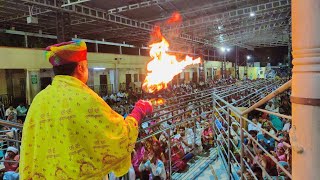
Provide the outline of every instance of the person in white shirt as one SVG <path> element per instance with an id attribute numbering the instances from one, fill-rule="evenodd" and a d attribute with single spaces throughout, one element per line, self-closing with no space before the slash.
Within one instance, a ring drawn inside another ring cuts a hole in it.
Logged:
<path id="1" fill-rule="evenodd" d="M 273 112 L 275 108 L 274 103 L 273 105 L 272 101 L 269 101 L 267 105 L 265 107 L 266 110 L 271 111 Z"/>
<path id="2" fill-rule="evenodd" d="M 239 127 L 237 123 L 234 122 L 230 125 L 232 126 L 231 133 L 232 138 L 234 145 L 238 146 L 238 144 L 240 141 L 240 131 Z"/>
<path id="3" fill-rule="evenodd" d="M 202 136 L 204 129 L 204 128 L 200 126 L 201 127 L 197 127 L 196 129 L 195 138 L 196 136 L 195 143 L 195 151 L 196 151 L 195 153 L 199 154 L 203 151 L 202 140 Z"/>
<path id="4" fill-rule="evenodd" d="M 133 167 L 131 164 L 131 166 L 128 173 L 125 175 L 121 177 L 116 177 L 112 171 L 109 175 L 109 180 L 135 180 L 136 178 L 135 172 Z"/>
<path id="5" fill-rule="evenodd" d="M 16 121 L 17 119 L 17 113 L 16 108 L 15 110 L 11 104 L 8 109 L 7 109 L 5 113 L 6 119 L 12 121 Z"/>
<path id="6" fill-rule="evenodd" d="M 287 119 L 285 124 L 282 130 L 283 131 L 289 132 L 291 127 L 291 120 L 289 119 Z"/>
<path id="7" fill-rule="evenodd" d="M 152 178 L 153 179 L 157 179 L 166 180 L 166 173 L 164 164 L 160 159 L 156 158 L 153 152 L 148 153 L 150 154 L 145 154 L 145 155 L 142 161 L 139 166 L 139 171 L 142 172 L 148 170 L 151 172 Z"/>
<path id="8" fill-rule="evenodd" d="M 194 136 L 192 136 L 193 132 L 191 134 L 190 130 L 192 131 L 191 129 L 189 130 L 188 128 L 184 129 L 185 128 L 181 127 L 179 129 L 180 138 L 178 139 L 182 142 L 182 146 L 184 150 L 184 152 L 185 154 L 190 153 L 193 148 L 194 142 Z M 188 132 L 185 132 L 186 131 Z"/>
<path id="9" fill-rule="evenodd" d="M 261 130 L 261 126 L 262 126 L 258 121 L 257 123 L 257 119 L 253 118 L 255 119 L 252 119 L 252 122 L 254 123 L 249 123 L 248 127 L 248 131 L 254 130 L 258 132 L 262 131 Z"/>
<path id="10" fill-rule="evenodd" d="M 9 116 L 11 113 L 17 114 L 17 112 L 15 108 L 14 109 L 12 105 L 11 104 L 7 110 L 6 109 L 5 116 Z"/>
<path id="11" fill-rule="evenodd" d="M 112 94 L 111 93 L 110 98 L 111 100 L 116 101 L 117 100 L 116 97 L 117 99 L 116 95 Z"/>

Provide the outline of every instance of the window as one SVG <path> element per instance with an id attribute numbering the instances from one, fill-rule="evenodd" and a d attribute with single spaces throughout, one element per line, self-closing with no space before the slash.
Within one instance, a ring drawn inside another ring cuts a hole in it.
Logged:
<path id="1" fill-rule="evenodd" d="M 134 74 L 134 82 L 138 82 L 138 74 Z"/>

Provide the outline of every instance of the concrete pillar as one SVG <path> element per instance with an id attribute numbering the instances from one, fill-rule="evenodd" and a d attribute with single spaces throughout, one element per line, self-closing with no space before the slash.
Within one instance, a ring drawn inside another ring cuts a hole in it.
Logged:
<path id="1" fill-rule="evenodd" d="M 319 179 L 320 161 L 320 76 L 320 40 L 319 36 L 320 28 L 320 0 L 292 0 L 292 44 L 294 61 L 293 59 L 292 93 L 291 97 L 292 107 L 292 116 L 293 126 L 290 132 L 290 138 L 293 150 L 292 153 L 292 162 L 293 170 L 292 174 L 294 180 L 307 179 Z"/>
<path id="2" fill-rule="evenodd" d="M 211 75 L 213 81 L 214 78 L 214 68 L 212 66 L 211 71 Z"/>
<path id="3" fill-rule="evenodd" d="M 27 70 L 26 85 L 26 91 L 27 103 L 30 104 L 35 96 L 39 93 L 41 88 L 40 83 L 40 69 L 29 69 Z"/>
<path id="4" fill-rule="evenodd" d="M 99 44 L 97 43 L 95 43 L 95 52 L 99 52 Z"/>
<path id="5" fill-rule="evenodd" d="M 115 80 L 115 84 L 114 82 L 115 89 L 114 87 L 116 94 L 119 90 L 119 69 L 117 68 L 116 67 L 114 76 Z"/>
<path id="6" fill-rule="evenodd" d="M 205 69 L 203 69 L 204 73 L 205 77 L 204 75 L 205 79 L 204 78 L 205 82 L 207 81 L 208 77 L 207 78 L 208 69 L 204 66 L 203 68 Z"/>
<path id="7" fill-rule="evenodd" d="M 193 81 L 193 70 L 192 68 L 190 72 L 189 70 L 190 80 L 191 81 Z"/>
<path id="8" fill-rule="evenodd" d="M 109 71 L 110 77 L 110 81 L 112 85 L 112 92 L 115 92 L 116 91 L 115 86 L 115 70 L 111 70 Z"/>
<path id="9" fill-rule="evenodd" d="M 200 76 L 200 65 L 198 64 L 196 71 L 197 69 L 197 81 L 199 84 Z"/>

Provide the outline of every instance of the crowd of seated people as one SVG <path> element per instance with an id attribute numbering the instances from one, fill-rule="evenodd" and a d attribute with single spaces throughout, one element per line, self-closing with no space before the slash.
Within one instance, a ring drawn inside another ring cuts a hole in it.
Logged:
<path id="1" fill-rule="evenodd" d="M 226 136 L 226 133 L 222 130 L 226 125 L 223 121 L 216 117 L 211 113 L 207 113 L 212 110 L 211 104 L 204 105 L 200 108 L 194 108 L 202 103 L 199 102 L 189 102 L 189 103 L 162 110 L 155 113 L 152 120 L 143 123 L 139 135 L 139 139 L 144 139 L 137 143 L 132 156 L 132 167 L 127 175 L 132 179 L 136 178 L 145 179 L 169 179 L 169 142 L 171 149 L 171 168 L 172 172 L 185 172 L 188 168 L 188 164 L 193 163 L 195 155 L 206 153 L 215 145 L 215 139 L 221 142 L 221 136 Z M 177 104 L 178 100 L 173 97 L 195 93 L 206 89 L 236 83 L 234 79 L 211 81 L 201 84 L 190 83 L 170 86 L 165 90 L 156 94 L 143 94 L 139 97 L 135 94 L 131 92 L 126 93 L 122 92 L 108 96 L 102 97 L 113 109 L 125 117 L 130 113 L 137 99 L 150 99 L 160 97 L 173 99 L 173 101 L 163 107 L 169 106 L 172 104 Z M 263 133 L 255 126 L 249 123 L 248 128 L 249 133 L 257 138 L 269 152 L 281 159 L 281 163 L 290 167 L 289 149 L 286 149 L 284 145 L 280 143 L 276 144 L 271 138 Z M 253 118 L 254 123 L 283 139 L 283 141 L 289 143 L 288 132 L 290 128 L 290 121 L 283 122 L 283 130 L 277 130 L 281 127 L 273 128 L 279 122 L 263 118 L 265 115 L 262 114 L 258 117 Z M 264 163 L 268 169 L 271 162 L 259 149 L 259 147 L 253 145 L 248 137 L 246 143 L 251 151 L 256 151 L 253 153 L 259 154 L 253 159 L 246 155 L 248 161 L 252 166 L 258 172 L 260 167 L 256 167 L 254 162 L 258 160 Z M 28 111 L 22 103 L 15 111 L 13 107 L 8 108 L 8 114 L 14 114 L 17 118 Z M 240 130 L 236 124 L 232 124 L 232 130 L 233 142 L 239 146 Z M 279 111 L 283 110 L 288 113 L 287 102 L 284 100 L 288 100 L 286 96 L 281 96 L 279 103 Z M 236 95 L 240 97 L 233 97 L 227 101 L 232 102 L 255 91 L 254 89 L 250 89 Z M 221 131 L 218 137 L 214 138 L 215 135 L 213 127 L 214 123 Z M 160 132 L 149 138 L 143 138 L 155 132 Z M 116 179 L 111 172 L 109 179 Z M 171 124 L 179 124 L 174 127 L 170 129 Z M 282 175 L 283 173 L 277 169 L 277 174 Z M 196 96 L 200 97 L 204 95 L 200 93 Z M 168 118 L 172 118 L 170 121 L 164 121 Z M 239 104 L 235 103 L 233 105 L 237 106 Z M 234 151 L 239 152 L 236 148 Z M 279 146 L 279 150 L 275 147 Z M 18 111 L 22 112 L 19 115 Z"/>
<path id="2" fill-rule="evenodd" d="M 214 135 L 212 127 L 213 121 L 212 113 L 205 113 L 212 110 L 210 104 L 199 109 L 192 109 L 196 106 L 201 104 L 193 103 L 188 103 L 185 107 L 181 108 L 175 107 L 170 108 L 171 112 L 167 109 L 157 112 L 153 116 L 157 117 L 151 121 L 142 124 L 142 131 L 140 131 L 139 138 L 143 138 L 148 135 L 159 131 L 159 133 L 136 144 L 135 152 L 132 155 L 132 169 L 133 169 L 136 177 L 142 179 L 164 179 L 168 178 L 169 166 L 168 162 L 169 158 L 169 146 L 168 142 L 170 138 L 172 169 L 173 172 L 183 172 L 187 170 L 188 166 L 188 162 L 192 162 L 195 155 L 208 151 L 214 144 Z M 189 94 L 198 92 L 215 86 L 210 86 L 197 84 L 181 84 L 172 86 L 156 95 L 152 94 L 144 94 L 144 99 L 149 99 L 159 97 L 165 98 L 165 99 Z M 236 124 L 232 124 L 232 131 L 233 141 L 239 148 L 240 130 Z M 132 104 L 118 102 L 117 107 L 120 108 L 118 112 L 127 112 L 121 114 L 127 114 L 132 106 Z M 240 96 L 235 100 L 238 100 L 255 92 L 256 92 L 256 89 L 250 88 L 238 94 Z M 226 81 L 211 81 L 216 86 L 235 83 L 235 80 Z M 191 118 L 195 118 L 195 122 L 192 121 L 179 124 L 173 128 L 168 128 L 173 124 L 185 121 Z M 264 128 L 271 132 L 273 126 L 266 126 Z M 219 139 L 226 134 L 223 132 L 216 138 Z M 265 136 L 258 135 L 260 138 L 268 142 L 268 140 L 263 139 Z M 221 129 L 226 125 L 221 122 Z M 264 93 L 260 98 L 262 98 L 268 94 Z M 231 103 L 236 99 L 228 99 Z M 170 121 L 164 121 L 168 118 L 172 118 Z M 203 96 L 200 92 L 197 96 Z M 125 99 L 127 103 L 131 100 Z M 251 143 L 248 139 L 246 143 Z M 170 102 L 174 104 L 178 102 Z M 251 105 L 247 103 L 245 106 Z M 232 104 L 237 106 L 237 103 Z M 265 86 L 263 83 L 261 86 Z M 173 111 L 172 109 L 178 109 Z"/>
<path id="3" fill-rule="evenodd" d="M 11 103 L 5 111 L 3 119 L 6 120 L 17 123 L 21 123 L 21 125 L 24 121 L 28 110 L 24 103 L 20 103 L 15 109 Z"/>
<path id="4" fill-rule="evenodd" d="M 171 148 L 171 168 L 172 172 L 185 172 L 188 168 L 188 163 L 194 163 L 193 157 L 198 154 L 207 153 L 213 146 L 212 115 L 211 113 L 205 113 L 211 110 L 210 104 L 201 108 L 194 108 L 196 105 L 190 102 L 183 105 L 185 107 L 178 106 L 168 109 L 159 110 L 158 108 L 154 110 L 157 111 L 153 116 L 151 121 L 142 123 L 138 139 L 143 139 L 143 140 L 137 143 L 134 151 L 132 154 L 132 166 L 133 172 L 131 170 L 129 177 L 132 177 L 132 173 L 134 172 L 136 178 L 145 179 L 165 179 L 169 178 L 169 143 Z M 182 84 L 172 86 L 156 95 L 152 94 L 144 94 L 143 99 L 149 99 L 157 97 L 169 98 L 198 92 L 208 87 L 197 84 Z M 123 101 L 116 102 L 115 110 L 125 116 L 129 112 L 133 104 L 127 102 L 135 102 L 128 98 Z M 174 100 L 162 107 L 171 106 L 177 102 Z M 147 136 L 156 132 L 160 132 L 149 138 L 144 139 Z M 179 123 L 180 124 L 170 129 L 170 125 Z M 110 173 L 109 178 L 115 177 Z M 168 118 L 173 118 L 168 121 L 164 120 Z M 200 106 L 200 102 L 196 104 Z M 170 111 L 175 108 L 177 110 Z"/>
<path id="5" fill-rule="evenodd" d="M 252 122 L 247 124 L 246 129 L 248 133 L 244 133 L 244 142 L 245 146 L 244 151 L 244 157 L 254 174 L 260 179 L 268 178 L 267 173 L 274 179 L 290 179 L 277 164 L 272 160 L 275 159 L 291 174 L 291 153 L 289 133 L 291 126 L 291 119 L 286 119 L 270 114 L 263 113 L 258 111 L 254 111 L 248 115 Z M 217 138 L 220 145 L 227 149 L 226 139 L 228 135 L 228 131 L 226 119 L 226 115 L 224 113 L 215 120 L 215 130 L 220 133 Z M 240 135 L 240 128 L 235 117 L 232 117 L 233 121 L 230 130 L 231 130 L 232 150 L 236 155 L 238 163 L 240 161 L 240 148 L 241 144 Z M 279 109 L 289 109 L 288 104 L 282 102 L 288 100 L 290 92 L 286 92 L 281 95 L 273 99 L 264 105 L 265 109 L 274 112 L 279 112 Z M 247 168 L 245 173 L 246 179 L 254 179 Z M 289 115 L 289 111 L 284 111 L 285 115 Z M 261 167 L 263 167 L 266 171 L 265 173 Z M 234 162 L 236 166 L 236 161 L 234 161 Z M 277 105 L 273 104 L 277 103 Z"/>

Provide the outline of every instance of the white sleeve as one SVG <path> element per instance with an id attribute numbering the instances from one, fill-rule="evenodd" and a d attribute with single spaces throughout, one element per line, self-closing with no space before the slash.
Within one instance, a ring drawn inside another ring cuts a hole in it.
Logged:
<path id="1" fill-rule="evenodd" d="M 129 170 L 129 180 L 135 180 L 136 178 L 135 172 L 132 166 Z"/>
<path id="2" fill-rule="evenodd" d="M 157 166 L 153 165 L 155 164 L 151 164 L 151 170 L 153 175 L 156 176 L 160 176 L 161 175 L 164 164 L 160 161 L 158 159 Z"/>
<path id="3" fill-rule="evenodd" d="M 9 112 L 10 113 L 8 108 L 5 113 L 5 116 L 9 116 Z"/>
<path id="4" fill-rule="evenodd" d="M 139 166 L 139 171 L 141 172 L 145 170 L 146 169 L 145 164 L 141 162 Z"/>

